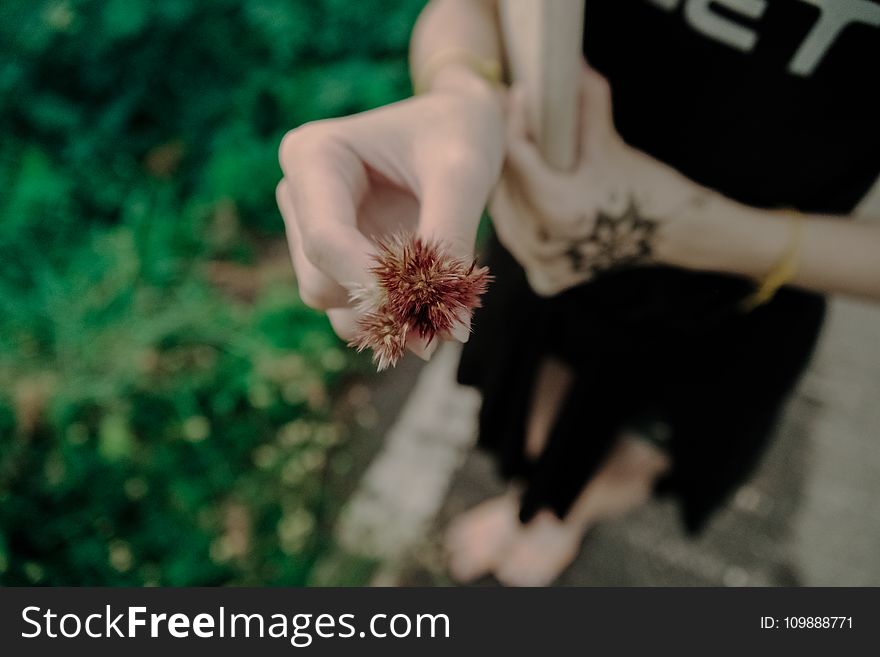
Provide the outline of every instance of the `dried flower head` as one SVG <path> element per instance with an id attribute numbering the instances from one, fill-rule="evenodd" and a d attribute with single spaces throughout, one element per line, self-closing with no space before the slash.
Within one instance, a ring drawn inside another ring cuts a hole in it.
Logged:
<path id="1" fill-rule="evenodd" d="M 359 316 L 357 324 L 357 333 L 354 339 L 349 342 L 349 346 L 354 348 L 359 352 L 369 348 L 373 350 L 373 361 L 377 367 L 378 371 L 383 371 L 390 366 L 394 366 L 404 354 L 407 334 L 409 329 L 408 325 L 399 323 L 395 316 L 381 308 L 375 311 L 363 313 Z"/>
<path id="2" fill-rule="evenodd" d="M 475 262 L 453 257 L 440 242 L 404 235 L 398 235 L 380 243 L 375 266 L 370 269 L 376 280 L 375 288 L 356 287 L 350 290 L 350 296 L 360 314 L 357 334 L 350 344 L 360 351 L 368 347 L 374 351 L 374 360 L 380 370 L 395 365 L 403 354 L 407 335 L 411 329 L 421 338 L 429 342 L 439 335 L 449 335 L 456 326 L 464 326 L 470 310 L 480 306 L 480 299 L 491 279 L 486 268 L 478 268 Z"/>

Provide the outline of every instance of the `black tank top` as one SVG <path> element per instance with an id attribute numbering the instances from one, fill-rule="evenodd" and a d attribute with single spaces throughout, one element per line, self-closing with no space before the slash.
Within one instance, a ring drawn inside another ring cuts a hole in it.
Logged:
<path id="1" fill-rule="evenodd" d="M 584 55 L 611 82 L 617 128 L 630 144 L 673 166 L 692 179 L 740 201 L 760 207 L 794 207 L 808 212 L 850 213 L 880 174 L 880 0 L 586 0 Z"/>

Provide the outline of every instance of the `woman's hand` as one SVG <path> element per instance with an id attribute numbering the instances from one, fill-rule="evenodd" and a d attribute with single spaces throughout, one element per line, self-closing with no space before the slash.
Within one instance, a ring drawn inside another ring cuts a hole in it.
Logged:
<path id="1" fill-rule="evenodd" d="M 499 239 L 523 265 L 534 290 L 548 296 L 589 280 L 606 270 L 652 263 L 742 276 L 764 282 L 794 248 L 797 265 L 784 283 L 818 291 L 842 293 L 880 301 L 880 231 L 876 225 L 861 224 L 825 215 L 799 215 L 801 237 L 796 239 L 792 215 L 778 210 L 749 207 L 697 184 L 666 165 L 625 144 L 614 128 L 608 83 L 596 72 L 585 68 L 582 84 L 582 111 L 579 161 L 574 171 L 562 173 L 548 168 L 526 131 L 524 98 L 514 91 L 509 102 L 508 151 L 503 175 L 489 206 Z"/>
<path id="2" fill-rule="evenodd" d="M 561 172 L 550 168 L 527 133 L 525 99 L 516 88 L 510 97 L 507 133 L 507 158 L 504 171 L 490 204 L 490 211 L 499 239 L 525 268 L 532 286 L 539 294 L 551 295 L 591 279 L 603 271 L 655 262 L 667 236 L 677 234 L 690 219 L 689 209 L 709 201 L 709 194 L 665 165 L 624 144 L 613 124 L 610 90 L 607 81 L 591 69 L 585 67 L 582 79 L 582 113 L 578 163 L 572 172 Z"/>
<path id="3" fill-rule="evenodd" d="M 464 70 L 451 69 L 429 93 L 357 115 L 307 124 L 288 133 L 280 146 L 280 161 L 284 176 L 277 188 L 277 201 L 285 222 L 288 240 L 301 297 L 307 305 L 326 311 L 336 332 L 344 339 L 352 338 L 356 318 L 347 293 L 352 286 L 369 284 L 375 238 L 405 230 L 444 241 L 455 256 L 472 257 L 478 222 L 500 172 L 504 147 L 503 120 L 498 95 L 488 84 Z M 409 338 L 408 348 L 426 359 L 437 345 L 425 345 L 419 338 Z M 465 331 L 446 338 L 468 339 Z"/>

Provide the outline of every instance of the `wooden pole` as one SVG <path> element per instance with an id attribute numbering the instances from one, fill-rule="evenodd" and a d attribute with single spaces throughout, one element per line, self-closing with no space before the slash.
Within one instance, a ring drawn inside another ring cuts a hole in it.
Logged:
<path id="1" fill-rule="evenodd" d="M 525 86 L 531 129 L 548 164 L 561 170 L 570 169 L 574 164 L 577 156 L 580 77 L 582 51 L 584 0 L 501 0 L 501 22 L 508 62 L 513 79 Z"/>
<path id="2" fill-rule="evenodd" d="M 535 138 L 547 163 L 554 168 L 565 171 L 573 168 L 578 154 L 578 143 L 584 9 L 584 0 L 501 0 L 500 11 L 507 60 L 513 80 L 525 86 L 530 131 Z M 536 293 L 549 296 L 559 290 L 541 271 L 527 269 L 526 273 L 529 283 Z"/>

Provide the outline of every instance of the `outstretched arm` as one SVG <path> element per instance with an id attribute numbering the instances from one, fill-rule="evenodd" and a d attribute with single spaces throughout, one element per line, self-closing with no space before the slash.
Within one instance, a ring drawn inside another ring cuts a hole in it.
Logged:
<path id="1" fill-rule="evenodd" d="M 290 131 L 281 143 L 279 157 L 284 176 L 277 189 L 277 200 L 286 225 L 290 251 L 302 299 L 309 305 L 326 311 L 338 335 L 349 340 L 354 335 L 358 313 L 349 297 L 351 289 L 370 285 L 377 246 L 374 239 L 404 231 L 443 242 L 454 256 L 469 258 L 473 252 L 478 223 L 491 190 L 500 173 L 504 148 L 503 119 L 499 94 L 479 67 L 500 64 L 494 4 L 483 0 L 432 0 L 423 11 L 412 38 L 411 57 L 413 76 L 424 93 L 412 98 L 351 116 L 313 122 Z M 407 347 L 426 358 L 435 346 L 415 335 L 407 338 Z M 466 326 L 460 334 L 440 337 L 466 339 Z"/>
<path id="2" fill-rule="evenodd" d="M 680 222 L 672 222 L 658 235 L 657 256 L 661 262 L 693 269 L 715 271 L 746 276 L 760 280 L 769 273 L 797 238 L 800 242 L 796 266 L 789 282 L 793 285 L 822 292 L 847 294 L 880 301 L 880 226 L 853 222 L 822 215 L 802 215 L 798 218 L 743 205 L 718 195 L 704 192 L 710 201 L 691 210 L 692 216 L 685 215 Z M 800 228 L 793 226 L 792 221 L 802 221 Z"/>

